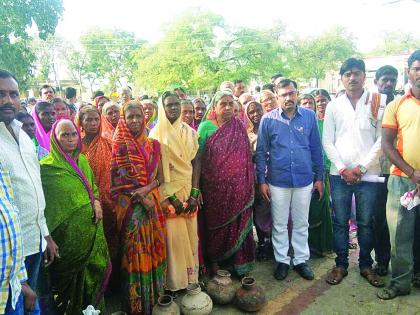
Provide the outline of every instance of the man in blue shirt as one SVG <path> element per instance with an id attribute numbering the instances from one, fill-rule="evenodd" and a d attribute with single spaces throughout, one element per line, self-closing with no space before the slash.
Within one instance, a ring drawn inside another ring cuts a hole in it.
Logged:
<path id="1" fill-rule="evenodd" d="M 284 280 L 287 276 L 291 259 L 288 255 L 289 243 L 287 226 L 290 212 L 293 225 L 292 244 L 294 251 L 293 265 L 295 270 L 304 278 L 310 280 L 314 278 L 313 272 L 307 264 L 310 254 L 308 243 L 308 216 L 312 191 L 317 189 L 321 198 L 324 192 L 323 179 L 324 168 L 321 141 L 316 118 L 314 112 L 297 106 L 298 95 L 296 82 L 285 78 L 277 84 L 276 90 L 279 108 L 264 115 L 261 121 L 258 136 L 256 155 L 257 167 L 257 177 L 261 193 L 266 200 L 271 202 L 271 209 L 273 220 L 272 240 L 276 262 L 278 263 L 274 276 L 277 280 Z"/>

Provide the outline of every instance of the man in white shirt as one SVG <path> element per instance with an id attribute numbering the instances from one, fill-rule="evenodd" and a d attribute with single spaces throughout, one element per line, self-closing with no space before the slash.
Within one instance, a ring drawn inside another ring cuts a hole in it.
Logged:
<path id="1" fill-rule="evenodd" d="M 10 174 L 12 187 L 15 195 L 15 202 L 18 209 L 22 232 L 25 262 L 25 266 L 28 274 L 28 283 L 30 287 L 36 288 L 41 259 L 41 255 L 47 247 L 44 258 L 44 263 L 47 265 L 51 264 L 55 257 L 58 257 L 58 247 L 49 235 L 44 214 L 45 203 L 40 176 L 40 168 L 34 146 L 30 138 L 21 128 L 22 124 L 13 118 L 20 107 L 20 98 L 19 94 L 18 83 L 12 74 L 5 70 L 0 69 L 0 161 L 3 166 Z M 35 305 L 35 312 L 38 313 L 38 305 Z"/>
<path id="2" fill-rule="evenodd" d="M 339 284 L 347 274 L 348 263 L 349 223 L 353 193 L 356 201 L 356 213 L 358 225 L 358 240 L 360 248 L 359 259 L 360 274 L 372 285 L 379 287 L 384 285 L 383 280 L 376 274 L 372 268 L 373 261 L 370 255 L 374 245 L 373 214 L 378 196 L 378 183 L 374 182 L 380 173 L 380 166 L 379 159 L 381 152 L 381 121 L 386 104 L 386 96 L 376 93 L 371 93 L 364 89 L 365 76 L 365 65 L 363 61 L 351 57 L 343 63 L 340 70 L 341 79 L 346 92 L 328 104 L 324 119 L 323 142 L 325 152 L 331 161 L 330 178 L 334 214 L 333 219 L 334 245 L 337 256 L 336 265 L 327 275 L 327 282 L 331 284 Z"/>

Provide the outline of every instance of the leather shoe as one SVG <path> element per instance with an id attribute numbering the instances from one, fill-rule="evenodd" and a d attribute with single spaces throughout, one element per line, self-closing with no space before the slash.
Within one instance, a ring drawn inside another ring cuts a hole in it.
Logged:
<path id="1" fill-rule="evenodd" d="M 274 278 L 278 280 L 283 280 L 287 277 L 289 269 L 289 265 L 288 265 L 284 263 L 278 263 L 276 270 L 274 274 Z"/>
<path id="2" fill-rule="evenodd" d="M 314 275 L 311 269 L 307 263 L 302 263 L 293 267 L 294 270 L 303 278 L 308 280 L 312 280 L 314 279 Z"/>

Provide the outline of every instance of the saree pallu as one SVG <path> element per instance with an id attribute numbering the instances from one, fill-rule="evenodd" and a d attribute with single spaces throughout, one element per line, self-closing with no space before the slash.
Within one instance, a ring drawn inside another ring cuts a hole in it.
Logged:
<path id="1" fill-rule="evenodd" d="M 116 259 L 119 248 L 119 241 L 117 236 L 117 232 L 115 206 L 110 194 L 111 178 L 111 159 L 112 153 L 111 142 L 107 139 L 99 135 L 94 138 L 94 139 L 89 146 L 83 145 L 82 152 L 87 158 L 94 174 L 96 183 L 98 187 L 100 200 L 103 211 L 103 226 L 105 235 L 107 242 L 110 255 L 113 261 Z"/>
<path id="2" fill-rule="evenodd" d="M 160 157 L 160 147 L 159 142 L 148 138 L 145 133 L 145 126 L 143 122 L 142 133 L 135 139 L 124 120 L 124 106 L 121 111 L 121 117 L 114 136 L 111 164 L 111 195 L 116 202 L 117 228 L 120 236 L 121 262 L 121 269 L 123 280 L 123 294 L 126 312 L 133 315 L 142 314 L 151 314 L 153 306 L 164 291 L 166 268 L 166 240 L 165 217 L 160 205 L 159 190 L 154 188 L 146 197 L 155 204 L 152 211 L 148 211 L 142 204 L 131 202 L 131 193 L 137 189 L 146 186 L 156 178 Z"/>
<path id="3" fill-rule="evenodd" d="M 327 253 L 333 251 L 333 231 L 331 213 L 330 193 L 329 178 L 329 174 L 325 174 L 324 187 L 324 194 L 320 201 L 319 198 L 319 194 L 313 194 L 311 200 L 308 219 L 309 225 L 309 231 L 308 242 L 310 250 L 314 255 L 323 256 Z"/>
<path id="4" fill-rule="evenodd" d="M 253 225 L 252 214 L 252 206 L 254 198 L 254 172 L 249 141 L 243 123 L 236 118 L 232 119 L 216 130 L 206 141 L 202 161 L 202 172 L 201 176 L 206 226 L 206 243 L 208 259 L 212 262 L 220 262 L 228 260 L 232 262 L 237 275 L 243 275 L 250 271 L 254 265 L 255 255 L 255 245 L 252 230 Z"/>
<path id="5" fill-rule="evenodd" d="M 105 307 L 103 296 L 111 270 L 106 242 L 104 235 L 102 224 L 94 224 L 92 220 L 93 209 L 89 195 L 82 181 L 76 172 L 72 171 L 71 166 L 56 164 L 50 154 L 41 161 L 41 172 L 43 187 L 46 199 L 45 217 L 52 237 L 59 247 L 60 257 L 55 259 L 52 265 L 47 268 L 55 307 L 60 314 L 81 314 L 82 310 L 90 304 L 103 311 Z M 94 182 L 93 174 L 84 155 L 80 155 L 77 162 L 78 167 L 82 170 L 96 197 L 98 192 Z"/>
<path id="6" fill-rule="evenodd" d="M 153 306 L 157 301 L 158 296 L 164 293 L 166 266 L 166 241 L 165 220 L 163 212 L 159 204 L 159 194 L 156 188 L 148 196 L 155 204 L 154 210 L 150 212 L 145 209 L 141 204 L 133 204 L 130 200 L 130 196 L 126 195 L 121 195 L 117 204 L 117 212 L 126 214 L 121 217 L 121 268 L 123 278 L 124 300 L 128 314 L 151 314 Z"/>

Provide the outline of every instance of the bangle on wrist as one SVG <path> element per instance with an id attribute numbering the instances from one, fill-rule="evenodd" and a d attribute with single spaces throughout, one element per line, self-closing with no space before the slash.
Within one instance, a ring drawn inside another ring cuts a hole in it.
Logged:
<path id="1" fill-rule="evenodd" d="M 168 197 L 169 201 L 173 202 L 177 200 L 178 200 L 178 199 L 174 193 L 173 195 L 172 195 Z"/>
<path id="2" fill-rule="evenodd" d="M 161 184 L 159 180 L 156 178 L 155 180 L 158 188 L 159 187 L 160 187 Z"/>
<path id="3" fill-rule="evenodd" d="M 195 198 L 199 198 L 198 197 L 200 194 L 200 190 L 196 188 L 192 188 L 191 191 L 190 196 Z"/>

